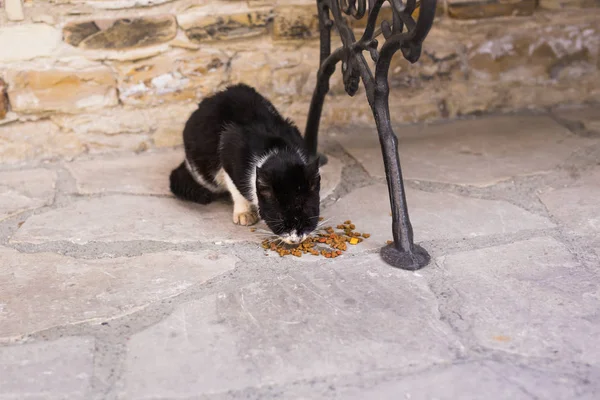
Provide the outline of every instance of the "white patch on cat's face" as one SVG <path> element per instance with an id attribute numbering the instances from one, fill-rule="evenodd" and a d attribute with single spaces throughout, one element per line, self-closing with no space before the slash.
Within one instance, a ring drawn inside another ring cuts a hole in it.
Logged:
<path id="1" fill-rule="evenodd" d="M 289 234 L 281 236 L 281 239 L 287 244 L 299 244 L 306 240 L 308 236 L 307 234 L 299 235 L 297 231 L 294 230 Z"/>

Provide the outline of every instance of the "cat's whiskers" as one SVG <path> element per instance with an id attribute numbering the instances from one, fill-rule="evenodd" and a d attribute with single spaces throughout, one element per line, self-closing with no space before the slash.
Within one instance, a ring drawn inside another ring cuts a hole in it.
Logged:
<path id="1" fill-rule="evenodd" d="M 331 218 L 327 218 L 329 219 L 326 219 L 322 221 L 320 221 L 317 225 L 317 229 L 325 227 L 329 222 Z"/>

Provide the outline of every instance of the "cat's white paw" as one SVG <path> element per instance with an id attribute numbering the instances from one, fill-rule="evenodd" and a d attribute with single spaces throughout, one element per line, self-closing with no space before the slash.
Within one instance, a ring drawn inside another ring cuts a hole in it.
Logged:
<path id="1" fill-rule="evenodd" d="M 234 211 L 233 218 L 233 222 L 236 224 L 245 226 L 249 226 L 254 224 L 258 222 L 259 221 L 259 217 L 256 211 L 252 210 L 248 211 L 236 213 Z"/>

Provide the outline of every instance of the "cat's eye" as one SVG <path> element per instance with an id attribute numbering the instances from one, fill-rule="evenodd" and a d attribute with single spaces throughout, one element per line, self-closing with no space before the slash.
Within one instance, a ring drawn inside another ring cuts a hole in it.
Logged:
<path id="1" fill-rule="evenodd" d="M 265 189 L 266 190 L 261 190 L 259 191 L 262 197 L 267 200 L 271 200 L 273 198 L 273 194 L 271 190 Z"/>

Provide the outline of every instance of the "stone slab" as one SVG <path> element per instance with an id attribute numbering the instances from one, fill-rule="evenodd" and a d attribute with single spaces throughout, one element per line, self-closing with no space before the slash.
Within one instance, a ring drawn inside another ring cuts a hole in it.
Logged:
<path id="1" fill-rule="evenodd" d="M 506 16 L 531 16 L 536 6 L 536 0 L 520 0 L 508 2 L 500 0 L 448 0 L 447 10 L 450 17 L 463 20 L 478 19 Z"/>
<path id="2" fill-rule="evenodd" d="M 588 106 L 590 107 L 585 107 L 566 109 L 561 109 L 555 110 L 555 114 L 560 118 L 573 122 L 578 122 L 585 130 L 600 133 L 600 106 Z"/>
<path id="3" fill-rule="evenodd" d="M 23 114 L 50 113 L 67 113 L 72 114 L 88 110 L 95 110 L 118 105 L 116 81 L 111 69 L 100 64 L 95 64 L 94 66 L 47 69 L 39 68 L 35 69 L 13 68 L 7 70 L 6 75 L 9 86 L 8 95 L 12 110 Z"/>
<path id="4" fill-rule="evenodd" d="M 414 400 L 431 400 L 480 399 L 483 393 L 489 393 L 488 399 L 524 399 L 539 398 L 548 399 L 585 398 L 587 388 L 583 381 L 567 374 L 551 370 L 538 370 L 524 366 L 515 366 L 508 363 L 485 361 L 461 363 L 438 367 L 409 376 L 401 377 L 380 376 L 380 382 L 370 383 L 368 377 L 361 377 L 348 385 L 342 386 L 351 379 L 341 379 L 328 392 L 320 393 L 309 387 L 301 388 L 292 387 L 286 388 L 284 399 L 300 399 L 323 400 L 334 398 L 348 400 L 362 400 L 366 399 L 389 400 L 407 399 Z M 595 386 L 593 382 L 586 385 Z"/>
<path id="5" fill-rule="evenodd" d="M 229 291 L 220 292 L 182 305 L 167 319 L 133 336 L 129 342 L 124 374 L 120 383 L 120 398 L 132 399 L 202 397 L 202 395 L 259 386 L 277 385 L 322 377 L 387 369 L 406 370 L 419 369 L 438 362 L 447 362 L 461 346 L 447 327 L 439 318 L 436 299 L 422 276 L 391 269 L 374 254 L 360 259 L 342 260 L 336 263 L 322 263 L 316 268 L 293 268 L 273 278 L 261 279 Z"/>
<path id="6" fill-rule="evenodd" d="M 184 157 L 183 150 L 154 153 L 146 153 L 137 155 L 123 156 L 116 158 L 98 158 L 90 160 L 70 162 L 65 165 L 75 179 L 78 193 L 87 194 L 116 192 L 123 193 L 161 195 L 170 195 L 169 182 L 170 171 L 180 164 Z"/>
<path id="7" fill-rule="evenodd" d="M 436 262 L 443 272 L 443 282 L 450 287 L 445 307 L 452 310 L 460 316 L 462 326 L 473 334 L 478 342 L 486 347 L 527 357 L 535 357 L 585 363 L 598 366 L 600 362 L 600 349 L 596 345 L 600 340 L 600 321 L 598 317 L 598 304 L 600 293 L 600 276 L 583 268 L 564 245 L 552 238 L 542 237 L 505 245 L 464 252 L 438 258 Z"/>
<path id="8" fill-rule="evenodd" d="M 69 132 L 60 131 L 58 127 L 50 121 L 46 120 L 24 123 L 11 123 L 0 126 L 0 163 L 14 163 L 28 159 L 46 159 L 59 156 L 66 157 L 71 157 L 81 153 L 86 150 L 77 136 Z"/>
<path id="9" fill-rule="evenodd" d="M 568 234 L 575 235 L 587 235 L 600 237 L 600 166 L 586 172 L 576 181 L 572 187 L 552 189 L 543 192 L 539 196 L 551 215 L 563 226 Z"/>
<path id="10" fill-rule="evenodd" d="M 221 253 L 205 251 L 191 253 L 173 252 L 156 253 L 133 257 L 122 257 L 90 260 L 73 258 L 49 253 L 24 254 L 12 249 L 0 248 L 0 341 L 56 326 L 117 318 L 140 310 L 154 302 L 180 294 L 193 285 L 202 283 L 234 268 L 236 258 Z"/>
<path id="11" fill-rule="evenodd" d="M 399 151 L 405 179 L 431 181 L 462 185 L 487 186 L 513 177 L 543 173 L 553 169 L 574 152 L 589 142 L 584 139 L 576 137 L 563 127 L 547 116 L 502 116 L 429 125 L 397 127 L 396 131 L 399 137 Z M 372 177 L 385 177 L 382 157 L 378 138 L 375 129 L 362 129 L 348 135 L 338 135 L 336 138 L 352 156 L 360 162 Z"/>
<path id="12" fill-rule="evenodd" d="M 60 44 L 61 39 L 61 35 L 60 31 L 48 25 L 42 24 L 22 24 L 18 25 L 0 27 L 0 64 L 12 62 L 29 60 L 39 58 L 51 56 Z"/>
<path id="13" fill-rule="evenodd" d="M 39 244 L 54 241 L 66 241 L 81 245 L 91 242 L 105 242 L 146 240 L 179 243 L 201 241 L 208 242 L 237 242 L 247 240 L 256 241 L 256 235 L 252 234 L 248 228 L 232 224 L 232 205 L 225 202 L 217 202 L 205 206 L 169 198 L 146 197 L 129 195 L 111 195 L 98 198 L 93 198 L 78 200 L 67 206 L 30 217 L 12 237 L 11 242 Z"/>
<path id="14" fill-rule="evenodd" d="M 54 198 L 55 188 L 57 176 L 54 171 L 43 169 L 34 169 L 32 170 L 20 170 L 0 172 L 0 221 L 18 213 L 51 204 Z"/>
<path id="15" fill-rule="evenodd" d="M 152 16 L 116 19 L 103 19 L 73 22 L 67 23 L 63 28 L 63 39 L 72 46 L 87 49 L 98 49 L 119 50 L 152 46 L 167 42 L 176 36 L 177 24 L 175 16 L 168 15 L 152 15 Z"/>
<path id="16" fill-rule="evenodd" d="M 24 20 L 23 5 L 21 0 L 4 0 L 4 7 L 7 17 L 9 21 L 20 21 Z"/>
<path id="17" fill-rule="evenodd" d="M 91 398 L 91 382 L 93 374 L 94 360 L 93 354 L 94 348 L 94 338 L 80 337 L 68 337 L 49 342 L 38 342 L 8 347 L 0 347 L 0 400 L 29 399 L 60 400 L 66 399 L 73 400 L 81 399 L 86 400 Z"/>
<path id="18" fill-rule="evenodd" d="M 550 228 L 554 226 L 548 219 L 531 213 L 505 201 L 476 199 L 447 193 L 434 193 L 408 189 L 407 194 L 408 207 L 416 241 L 449 240 L 515 233 L 524 230 Z M 360 244 L 362 249 L 380 247 L 392 238 L 390 208 L 387 186 L 378 184 L 356 190 L 344 197 L 325 211 L 324 215 L 330 219 L 330 225 L 335 225 L 350 219 L 356 226 L 358 231 L 370 233 L 372 237 Z"/>

